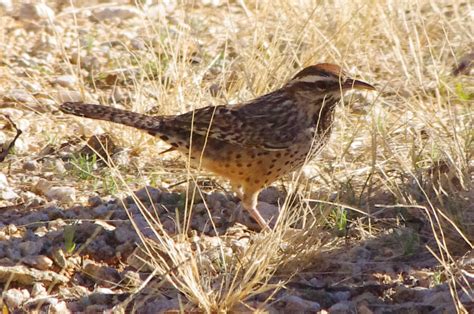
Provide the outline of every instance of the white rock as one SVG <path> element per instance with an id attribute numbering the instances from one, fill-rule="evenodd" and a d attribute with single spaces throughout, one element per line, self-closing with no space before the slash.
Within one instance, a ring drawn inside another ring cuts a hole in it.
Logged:
<path id="1" fill-rule="evenodd" d="M 29 291 L 25 289 L 19 290 L 21 289 L 8 289 L 3 295 L 3 299 L 9 309 L 16 309 L 20 307 L 30 296 Z"/>
<path id="2" fill-rule="evenodd" d="M 11 201 L 12 200 L 19 198 L 19 196 L 9 185 L 8 180 L 5 174 L 1 173 L 0 174 L 0 199 Z"/>
<path id="3" fill-rule="evenodd" d="M 65 102 L 79 102 L 83 100 L 82 98 L 82 94 L 80 92 L 76 91 L 71 91 L 63 89 L 59 89 L 58 92 L 56 99 L 60 102 L 62 103 Z"/>
<path id="4" fill-rule="evenodd" d="M 73 88 L 75 85 L 77 81 L 76 77 L 72 75 L 60 75 L 62 76 L 58 76 L 53 82 L 53 84 L 55 84 L 59 85 L 63 87 L 69 88 Z"/>
<path id="5" fill-rule="evenodd" d="M 9 201 L 14 200 L 20 197 L 19 196 L 19 195 L 10 188 L 7 189 L 1 192 L 1 199 L 3 199 Z"/>
<path id="6" fill-rule="evenodd" d="M 42 89 L 42 87 L 40 83 L 36 82 L 22 81 L 21 84 L 24 87 L 30 92 L 33 93 L 39 93 Z"/>
<path id="7" fill-rule="evenodd" d="M 13 9 L 13 5 L 11 0 L 0 0 L 0 9 L 2 9 L 7 13 L 12 11 Z"/>
<path id="8" fill-rule="evenodd" d="M 50 307 L 51 313 L 64 313 L 62 314 L 72 313 L 69 309 L 65 301 L 59 301 L 56 303 L 50 301 L 51 309 Z M 56 298 L 52 298 L 50 299 L 54 299 Z"/>
<path id="9" fill-rule="evenodd" d="M 43 3 L 23 3 L 20 9 L 19 18 L 23 20 L 44 21 L 53 22 L 55 18 L 55 13 L 50 7 Z"/>
<path id="10" fill-rule="evenodd" d="M 38 283 L 34 283 L 31 292 L 31 296 L 34 298 L 40 296 L 47 295 L 47 293 L 46 289 L 42 283 L 36 282 Z"/>
<path id="11" fill-rule="evenodd" d="M 14 101 L 24 103 L 30 103 L 35 102 L 35 98 L 28 92 L 22 89 L 12 89 L 4 96 L 4 100 L 9 101 Z"/>
<path id="12" fill-rule="evenodd" d="M 0 172 L 0 190 L 3 190 L 9 188 L 9 185 L 8 180 L 6 176 L 6 175 Z"/>
<path id="13" fill-rule="evenodd" d="M 139 9 L 133 6 L 124 5 L 124 6 L 109 7 L 101 8 L 97 9 L 93 11 L 93 16 L 99 20 L 115 19 L 114 18 L 122 20 L 137 17 L 141 17 L 142 13 Z"/>
<path id="14" fill-rule="evenodd" d="M 45 196 L 50 200 L 56 200 L 60 202 L 70 203 L 75 201 L 76 199 L 76 192 L 74 188 L 70 187 L 51 187 L 47 192 L 46 190 Z"/>
<path id="15" fill-rule="evenodd" d="M 0 113 L 4 115 L 8 115 L 14 121 L 19 119 L 24 116 L 24 111 L 18 109 L 10 108 L 1 108 L 0 111 Z"/>

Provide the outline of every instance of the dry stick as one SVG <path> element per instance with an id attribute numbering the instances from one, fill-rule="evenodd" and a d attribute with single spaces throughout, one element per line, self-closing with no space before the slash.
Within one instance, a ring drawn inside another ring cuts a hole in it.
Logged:
<path id="1" fill-rule="evenodd" d="M 17 132 L 14 138 L 10 143 L 4 151 L 3 148 L 0 152 L 0 162 L 3 162 L 11 149 L 13 148 L 15 143 L 18 138 L 22 133 L 22 131 L 21 130 L 17 128 L 16 124 L 12 121 L 8 115 L 4 115 L 4 116 L 6 119 L 13 127 L 16 131 Z"/>

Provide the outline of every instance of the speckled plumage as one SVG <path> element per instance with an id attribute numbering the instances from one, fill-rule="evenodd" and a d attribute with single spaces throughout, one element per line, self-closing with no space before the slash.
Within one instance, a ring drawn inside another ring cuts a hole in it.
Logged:
<path id="1" fill-rule="evenodd" d="M 59 107 L 61 111 L 79 116 L 115 122 L 144 130 L 166 142 L 181 153 L 188 154 L 204 168 L 228 179 L 241 199 L 244 207 L 263 229 L 268 227 L 256 209 L 258 192 L 265 186 L 301 166 L 319 151 L 329 138 L 336 104 L 345 90 L 354 88 L 361 89 L 374 89 L 370 84 L 347 78 L 338 65 L 329 64 L 319 64 L 303 69 L 281 88 L 243 104 L 220 106 L 209 106 L 175 116 L 149 116 L 106 106 L 78 103 L 65 103 Z"/>

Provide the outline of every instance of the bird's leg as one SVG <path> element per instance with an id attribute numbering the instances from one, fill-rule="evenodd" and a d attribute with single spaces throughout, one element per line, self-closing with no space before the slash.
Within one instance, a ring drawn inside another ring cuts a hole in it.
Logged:
<path id="1" fill-rule="evenodd" d="M 237 184 L 231 183 L 231 186 L 232 190 L 241 201 L 243 198 L 243 191 L 242 186 L 241 184 Z M 230 218 L 231 223 L 232 222 L 241 221 L 242 215 L 242 208 L 243 207 L 239 206 L 237 208 L 232 214 Z"/>
<path id="2" fill-rule="evenodd" d="M 261 231 L 270 230 L 270 228 L 267 223 L 264 219 L 260 214 L 257 209 L 258 198 L 259 190 L 255 191 L 248 191 L 244 189 L 243 197 L 242 200 L 242 204 L 244 208 L 248 211 L 250 215 L 258 224 L 261 228 L 263 230 Z"/>

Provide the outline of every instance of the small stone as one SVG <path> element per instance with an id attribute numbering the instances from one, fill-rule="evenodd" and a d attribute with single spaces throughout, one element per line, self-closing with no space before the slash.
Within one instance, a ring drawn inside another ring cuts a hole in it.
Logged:
<path id="1" fill-rule="evenodd" d="M 98 20 L 118 19 L 121 20 L 133 18 L 142 16 L 142 12 L 134 6 L 122 5 L 124 6 L 107 7 L 95 9 L 93 12 L 93 16 Z"/>
<path id="2" fill-rule="evenodd" d="M 349 254 L 352 262 L 353 261 L 366 261 L 370 260 L 372 254 L 371 253 L 368 249 L 363 247 L 358 246 L 353 248 L 349 251 Z"/>
<path id="3" fill-rule="evenodd" d="M 279 213 L 279 209 L 277 206 L 264 202 L 258 202 L 258 203 L 257 207 L 258 211 L 261 215 L 270 225 L 275 223 L 277 218 L 278 218 Z"/>
<path id="4" fill-rule="evenodd" d="M 150 302 L 147 302 L 143 307 L 142 312 L 145 313 L 175 313 L 180 312 L 182 307 L 181 302 L 179 299 L 155 299 Z"/>
<path id="5" fill-rule="evenodd" d="M 59 89 L 57 95 L 56 100 L 61 103 L 66 102 L 79 102 L 83 101 L 82 95 L 80 92 L 76 91 L 69 90 L 63 89 Z"/>
<path id="6" fill-rule="evenodd" d="M 337 291 L 339 292 L 331 293 L 331 297 L 337 302 L 346 301 L 351 297 L 351 293 L 348 291 Z"/>
<path id="7" fill-rule="evenodd" d="M 284 310 L 284 312 L 294 312 L 298 313 L 317 312 L 321 309 L 319 303 L 307 300 L 304 299 L 298 296 L 290 296 L 292 295 L 285 297 L 284 300 L 286 303 Z"/>
<path id="8" fill-rule="evenodd" d="M 50 300 L 50 307 L 49 309 L 51 313 L 65 314 L 72 313 L 69 309 L 65 301 L 51 302 Z"/>
<path id="9" fill-rule="evenodd" d="M 31 292 L 31 297 L 33 297 L 34 298 L 39 296 L 43 296 L 47 295 L 47 293 L 46 288 L 45 288 L 43 283 L 36 282 L 35 284 L 34 282 Z"/>
<path id="10" fill-rule="evenodd" d="M 29 161 L 24 162 L 22 166 L 23 170 L 30 171 L 36 171 L 38 169 L 38 165 L 37 161 L 33 160 L 29 160 Z"/>
<path id="11" fill-rule="evenodd" d="M 75 202 L 76 198 L 76 190 L 72 187 L 51 187 L 47 192 L 46 190 L 45 196 L 50 200 L 56 200 L 60 202 L 69 203 Z"/>
<path id="12" fill-rule="evenodd" d="M 135 192 L 135 195 L 140 201 L 150 203 L 158 203 L 160 198 L 161 192 L 161 190 L 154 188 L 150 186 L 147 186 Z"/>
<path id="13" fill-rule="evenodd" d="M 25 256 L 35 255 L 39 253 L 42 249 L 43 248 L 44 240 L 42 239 L 38 239 L 34 241 L 27 241 L 21 242 L 18 246 L 20 250 L 22 255 Z"/>
<path id="14" fill-rule="evenodd" d="M 354 312 L 354 305 L 349 301 L 343 301 L 333 305 L 329 308 L 328 312 L 332 314 L 343 314 L 350 313 Z"/>
<path id="15" fill-rule="evenodd" d="M 143 39 L 139 38 L 133 38 L 130 42 L 131 47 L 135 50 L 144 50 L 146 49 L 146 45 Z"/>
<path id="16" fill-rule="evenodd" d="M 452 298 L 449 290 L 436 292 L 437 293 L 433 293 L 428 289 L 426 290 L 428 290 L 423 300 L 425 304 L 429 304 L 435 306 L 440 306 L 452 302 Z"/>
<path id="17" fill-rule="evenodd" d="M 46 270 L 50 269 L 53 264 L 53 262 L 49 257 L 42 255 L 38 255 L 34 256 L 28 256 L 24 258 L 21 260 L 23 263 L 36 268 L 37 269 L 42 270 Z"/>
<path id="18" fill-rule="evenodd" d="M 228 200 L 227 196 L 224 194 L 220 192 L 213 192 L 208 195 L 207 194 L 206 200 L 207 206 L 211 209 L 220 209 L 222 206 L 222 204 L 226 203 Z"/>
<path id="19" fill-rule="evenodd" d="M 8 13 L 12 11 L 13 9 L 13 5 L 11 0 L 0 0 L 0 9 L 5 10 L 3 11 L 7 13 Z M 1 14 L 1 10 L 0 11 Z"/>
<path id="20" fill-rule="evenodd" d="M 309 281 L 309 282 L 313 287 L 318 288 L 323 288 L 325 285 L 324 281 L 321 280 L 317 278 L 311 278 Z"/>
<path id="21" fill-rule="evenodd" d="M 118 272 L 115 268 L 107 266 L 103 266 L 95 264 L 95 262 L 91 261 L 86 261 L 83 271 L 87 276 L 97 283 L 106 287 L 111 287 L 115 286 L 119 281 L 120 283 L 121 278 Z"/>
<path id="22" fill-rule="evenodd" d="M 132 226 L 128 223 L 123 223 L 123 224 L 116 228 L 114 232 L 114 235 L 116 239 L 119 243 L 125 243 L 129 241 L 134 241 L 138 240 L 138 237 Z"/>
<path id="23" fill-rule="evenodd" d="M 58 76 L 57 78 L 53 80 L 53 84 L 55 84 L 66 88 L 70 88 L 70 89 L 74 88 L 77 81 L 76 77 L 72 75 L 60 75 L 62 76 Z"/>
<path id="24" fill-rule="evenodd" d="M 264 202 L 277 205 L 280 198 L 280 194 L 277 188 L 271 186 L 261 191 L 258 197 L 258 200 Z"/>
<path id="25" fill-rule="evenodd" d="M 16 247 L 11 246 L 6 248 L 5 247 L 5 252 L 7 257 L 11 260 L 13 261 L 17 261 L 21 259 L 21 255 L 20 250 Z"/>
<path id="26" fill-rule="evenodd" d="M 49 22 L 53 22 L 55 18 L 55 13 L 50 7 L 43 3 L 36 3 L 38 4 L 30 3 L 23 3 L 21 7 L 20 6 L 19 18 L 23 20 L 38 21 L 43 21 L 45 20 Z"/>
<path id="27" fill-rule="evenodd" d="M 88 206 L 95 207 L 102 205 L 103 202 L 101 197 L 97 195 L 89 197 L 88 202 Z"/>
<path id="28" fill-rule="evenodd" d="M 20 197 L 19 196 L 13 189 L 9 188 L 0 192 L 1 197 L 0 199 L 7 200 L 7 201 L 11 201 L 16 199 Z"/>
<path id="29" fill-rule="evenodd" d="M 54 251 L 53 249 L 52 256 L 54 261 L 59 267 L 64 268 L 68 265 L 68 261 L 62 249 L 55 249 Z"/>
<path id="30" fill-rule="evenodd" d="M 8 180 L 5 174 L 4 174 L 0 172 L 0 190 L 2 190 L 10 187 L 9 186 Z"/>
<path id="31" fill-rule="evenodd" d="M 51 183 L 47 180 L 43 178 L 40 178 L 33 188 L 33 192 L 38 193 L 36 194 L 44 195 L 51 187 Z"/>
<path id="32" fill-rule="evenodd" d="M 14 102 L 30 104 L 35 102 L 35 99 L 29 92 L 22 89 L 14 89 L 9 92 L 3 97 L 4 101 L 10 101 Z"/>
<path id="33" fill-rule="evenodd" d="M 24 87 L 31 93 L 39 93 L 42 89 L 42 87 L 40 83 L 36 82 L 22 81 L 21 84 Z"/>
<path id="34" fill-rule="evenodd" d="M 9 309 L 18 309 L 30 296 L 28 290 L 24 289 L 10 289 L 3 293 L 3 301 L 5 302 Z"/>

